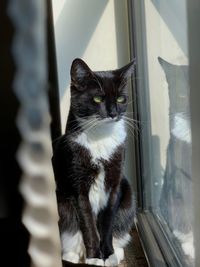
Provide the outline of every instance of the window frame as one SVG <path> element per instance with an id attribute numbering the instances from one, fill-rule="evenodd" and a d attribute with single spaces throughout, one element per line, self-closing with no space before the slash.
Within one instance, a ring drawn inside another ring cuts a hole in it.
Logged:
<path id="1" fill-rule="evenodd" d="M 143 135 L 137 134 L 135 138 L 135 156 L 136 160 L 135 164 L 136 174 L 134 178 L 137 186 L 137 220 L 136 224 L 149 265 L 153 267 L 160 267 L 171 266 L 175 267 L 188 266 L 177 255 L 166 233 L 156 217 L 151 211 L 151 206 L 147 211 L 144 206 L 144 186 L 143 182 L 144 176 L 143 170 L 145 165 L 146 175 L 150 172 L 151 168 L 148 160 L 143 161 L 143 153 L 142 148 L 144 145 L 147 153 L 149 153 L 149 145 L 148 134 L 151 129 L 151 124 L 141 125 L 144 131 Z M 198 162 L 198 158 L 200 158 L 200 144 L 198 136 L 200 136 L 200 126 L 198 118 L 198 114 L 200 114 L 200 105 L 198 105 L 198 99 L 200 99 L 200 93 L 197 86 L 200 82 L 198 73 L 200 73 L 200 54 L 198 50 L 200 46 L 200 35 L 197 29 L 200 24 L 200 4 L 197 0 L 187 1 L 188 34 L 189 56 L 190 97 L 191 109 L 191 116 L 192 146 L 193 150 L 192 155 L 192 168 L 193 178 L 194 200 L 194 214 L 199 214 L 199 216 L 195 216 L 194 222 L 195 250 L 199 252 L 200 246 L 200 235 L 197 228 L 200 224 L 200 213 L 197 209 L 200 205 L 200 201 L 198 194 L 200 187 L 200 181 L 199 177 L 200 169 Z M 136 58 L 136 68 L 135 73 L 137 78 L 138 74 L 142 75 L 145 79 L 135 79 L 132 83 L 134 104 L 133 108 L 134 114 L 134 119 L 138 120 L 142 117 L 144 121 L 148 120 L 150 112 L 148 89 L 148 74 L 146 61 L 147 57 L 146 54 L 145 17 L 143 16 L 144 4 L 144 0 L 139 1 L 135 0 L 128 0 L 129 28 L 131 58 Z M 200 257 L 195 254 L 195 267 L 200 266 Z M 140 110 L 140 100 L 145 101 L 142 106 L 142 110 Z"/>

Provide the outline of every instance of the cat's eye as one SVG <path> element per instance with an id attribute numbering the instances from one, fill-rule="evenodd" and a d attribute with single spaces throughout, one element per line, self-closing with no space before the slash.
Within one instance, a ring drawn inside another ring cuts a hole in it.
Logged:
<path id="1" fill-rule="evenodd" d="M 120 96 L 117 98 L 117 102 L 120 103 L 125 103 L 126 99 L 125 96 Z"/>
<path id="2" fill-rule="evenodd" d="M 93 99 L 94 102 L 97 103 L 101 103 L 103 101 L 103 97 L 101 96 L 94 96 Z"/>

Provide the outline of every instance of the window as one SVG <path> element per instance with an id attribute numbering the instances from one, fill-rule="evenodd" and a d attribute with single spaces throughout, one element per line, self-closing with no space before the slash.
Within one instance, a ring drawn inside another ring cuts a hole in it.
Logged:
<path id="1" fill-rule="evenodd" d="M 144 238 L 147 246 L 147 238 L 154 239 L 160 250 L 163 261 L 158 261 L 158 257 L 151 256 L 155 266 L 194 266 L 195 262 L 194 241 L 194 224 L 192 160 L 191 116 L 190 111 L 191 107 L 189 73 L 189 62 L 188 13 L 187 1 L 170 1 L 147 0 L 143 1 L 134 1 L 130 7 L 132 12 L 134 39 L 133 52 L 137 60 L 137 73 L 135 81 L 136 87 L 138 118 L 141 130 L 140 141 L 138 145 L 137 152 L 140 158 L 139 167 L 141 181 L 138 182 L 139 189 L 139 220 L 138 227 L 148 232 Z M 152 237 L 149 236 L 152 231 Z"/>
<path id="2" fill-rule="evenodd" d="M 34 266 L 61 266 L 59 233 L 57 224 L 58 216 L 56 208 L 55 186 L 51 163 L 51 142 L 49 124 L 48 95 L 52 123 L 51 128 L 52 140 L 60 135 L 66 119 L 69 105 L 69 80 L 65 84 L 67 71 L 65 67 L 76 55 L 90 61 L 92 67 L 106 69 L 125 64 L 129 59 L 129 36 L 130 38 L 131 58 L 137 57 L 136 78 L 133 82 L 133 91 L 134 101 L 130 103 L 130 115 L 133 103 L 134 115 L 138 122 L 139 129 L 134 140 L 131 130 L 128 141 L 126 172 L 131 181 L 138 189 L 138 207 L 137 226 L 151 267 L 200 267 L 200 261 L 200 192 L 200 144 L 200 119 L 199 91 L 200 77 L 200 30 L 200 1 L 192 0 L 169 0 L 85 1 L 72 1 L 62 0 L 52 14 L 51 1 L 46 4 L 42 1 L 28 1 L 25 7 L 23 1 L 9 1 L 2 7 L 4 27 L 2 50 L 4 54 L 7 71 L 1 85 L 8 88 L 2 98 L 3 114 L 7 121 L 4 125 L 2 147 L 5 151 L 2 170 L 3 184 L 3 203 L 1 213 L 3 224 L 2 230 L 5 250 L 11 251 L 6 244 L 16 242 L 18 257 L 7 257 L 7 253 L 3 252 L 7 262 L 15 260 L 15 265 L 28 266 L 31 261 Z M 24 198 L 23 224 L 27 227 L 29 234 L 22 225 L 21 216 L 22 202 L 18 190 L 18 185 Z M 129 15 L 130 30 L 128 35 L 127 14 L 127 2 Z M 131 245 L 128 249 L 132 260 L 133 249 Z M 54 41 L 56 42 L 58 55 L 54 53 Z M 57 82 L 56 67 L 57 59 L 59 72 Z M 12 233 L 12 242 L 9 242 L 9 233 Z M 26 252 L 29 237 L 30 237 L 29 248 Z M 13 205 L 7 207 L 7 200 Z M 19 177 L 22 173 L 22 178 L 19 183 Z M 62 266 L 69 266 L 66 262 Z M 12 186 L 9 185 L 12 177 Z M 107 58 L 103 63 L 102 58 Z M 55 41 L 53 34 L 55 29 Z"/>

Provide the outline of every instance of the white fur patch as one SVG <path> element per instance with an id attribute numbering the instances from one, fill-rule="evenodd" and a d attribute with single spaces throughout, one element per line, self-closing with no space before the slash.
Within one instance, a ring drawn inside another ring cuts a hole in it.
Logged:
<path id="1" fill-rule="evenodd" d="M 175 236 L 179 241 L 181 244 L 183 251 L 187 256 L 191 257 L 191 259 L 194 259 L 195 255 L 194 242 L 193 234 L 192 231 L 186 234 L 183 233 L 179 231 L 176 230 L 173 232 Z"/>
<path id="2" fill-rule="evenodd" d="M 116 266 L 120 264 L 120 263 L 124 258 L 124 247 L 127 245 L 131 238 L 129 234 L 127 232 L 123 237 L 119 238 L 113 238 L 113 240 L 114 254 L 110 255 L 108 259 L 106 259 L 105 264 L 105 266 Z"/>
<path id="3" fill-rule="evenodd" d="M 62 258 L 63 260 L 71 262 L 76 264 L 79 263 L 80 259 L 79 255 L 73 252 L 74 251 L 69 251 L 68 253 L 64 253 L 62 256 Z"/>
<path id="4" fill-rule="evenodd" d="M 191 134 L 190 123 L 189 119 L 188 119 L 181 113 L 176 113 L 174 117 L 172 133 L 174 136 L 180 140 L 184 141 L 188 143 L 191 143 Z"/>
<path id="5" fill-rule="evenodd" d="M 89 258 L 91 259 L 86 259 L 86 262 L 84 263 L 98 266 L 104 266 L 104 261 L 102 259 L 94 258 Z"/>
<path id="6" fill-rule="evenodd" d="M 130 233 L 126 233 L 123 237 L 119 238 L 113 238 L 113 247 L 116 248 L 123 248 L 129 243 L 131 238 L 129 234 Z"/>
<path id="7" fill-rule="evenodd" d="M 115 256 L 116 254 L 119 264 L 123 259 L 124 261 L 124 249 L 122 248 L 115 248 L 114 250 L 115 252 Z"/>
<path id="8" fill-rule="evenodd" d="M 62 233 L 61 234 L 62 252 L 62 257 L 63 259 L 74 263 L 78 263 L 81 257 L 83 257 L 85 251 L 85 247 L 83 241 L 82 235 L 80 231 L 79 231 L 75 234 L 74 235 L 66 231 Z"/>
<path id="9" fill-rule="evenodd" d="M 105 179 L 105 173 L 104 169 L 102 165 L 100 165 L 100 170 L 99 175 L 98 175 L 93 183 L 90 188 L 89 194 L 89 198 L 92 209 L 95 214 L 99 214 L 97 213 L 106 206 L 108 200 L 109 194 L 105 192 L 105 187 L 104 183 Z"/>
<path id="10" fill-rule="evenodd" d="M 126 132 L 123 119 L 119 121 L 115 122 L 102 122 L 96 126 L 96 127 L 89 130 L 88 131 L 86 130 L 79 135 L 78 136 L 74 141 L 80 145 L 88 149 L 92 157 L 92 160 L 95 162 L 99 159 L 109 160 L 112 154 L 115 152 L 116 148 L 124 142 L 126 137 Z"/>
<path id="11" fill-rule="evenodd" d="M 109 256 L 108 259 L 105 260 L 105 266 L 109 267 L 113 267 L 118 266 L 120 262 L 118 260 L 117 256 L 114 254 L 113 254 Z"/>

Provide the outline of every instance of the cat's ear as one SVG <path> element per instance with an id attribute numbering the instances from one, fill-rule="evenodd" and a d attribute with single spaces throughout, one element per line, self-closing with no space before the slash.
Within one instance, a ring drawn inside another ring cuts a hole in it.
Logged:
<path id="1" fill-rule="evenodd" d="M 92 72 L 86 63 L 82 60 L 78 58 L 77 58 L 72 62 L 70 74 L 71 74 L 71 84 L 75 86 L 78 86 L 83 85 L 84 81 L 88 79 L 93 76 Z"/>
<path id="2" fill-rule="evenodd" d="M 170 63 L 162 58 L 160 57 L 158 57 L 158 61 L 162 68 L 165 74 L 167 82 L 170 83 L 175 79 L 176 79 L 177 71 L 180 70 L 180 66 L 175 65 L 171 63 Z"/>
<path id="3" fill-rule="evenodd" d="M 168 62 L 162 58 L 160 57 L 158 57 L 158 60 L 164 71 L 170 71 L 171 69 L 176 67 L 177 66 L 173 64 Z"/>
<path id="4" fill-rule="evenodd" d="M 124 80 L 128 80 L 132 75 L 134 73 L 136 62 L 135 58 L 134 60 L 133 60 L 129 63 L 123 67 L 114 71 L 116 75 L 120 78 Z"/>
<path id="5" fill-rule="evenodd" d="M 177 72 L 181 70 L 185 72 L 185 67 L 188 67 L 185 65 L 176 65 L 169 62 L 160 57 L 158 57 L 158 60 L 160 64 L 166 75 L 166 76 L 169 75 L 173 75 L 175 78 L 175 76 L 177 73 Z M 186 71 L 187 73 L 187 68 Z"/>

